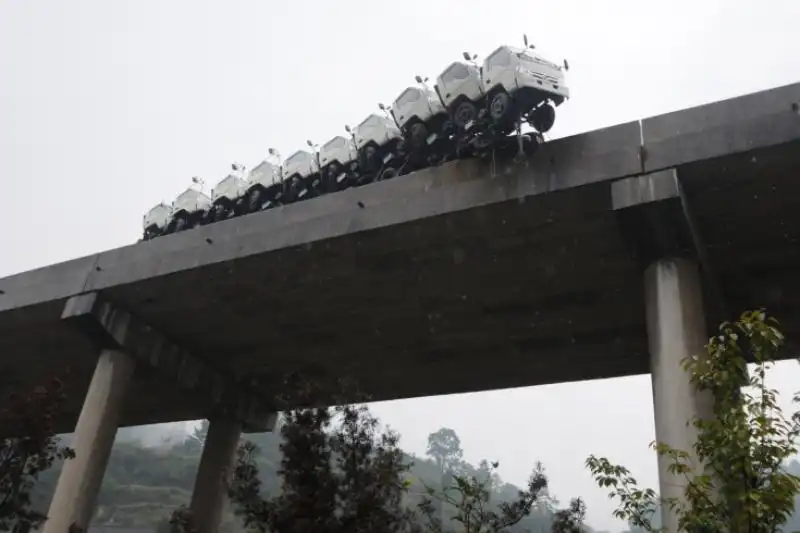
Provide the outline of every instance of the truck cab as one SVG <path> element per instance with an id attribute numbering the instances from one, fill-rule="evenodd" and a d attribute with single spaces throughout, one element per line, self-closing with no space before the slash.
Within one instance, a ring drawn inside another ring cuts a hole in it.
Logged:
<path id="1" fill-rule="evenodd" d="M 189 187 L 174 200 L 172 207 L 172 215 L 167 229 L 169 233 L 177 232 L 196 227 L 204 222 L 206 215 L 212 204 L 211 198 L 207 195 L 193 187 Z"/>
<path id="2" fill-rule="evenodd" d="M 394 100 L 391 106 L 391 113 L 398 127 L 415 150 L 427 145 L 432 135 L 438 136 L 443 134 L 445 125 L 449 118 L 447 110 L 434 91 L 423 85 L 419 87 L 408 87 Z M 422 79 L 417 78 L 421 84 Z"/>
<path id="3" fill-rule="evenodd" d="M 485 95 L 479 67 L 470 61 L 458 61 L 452 63 L 438 76 L 434 87 L 442 103 L 449 113 L 456 128 L 460 130 L 468 129 L 469 125 L 478 118 L 478 109 L 485 106 L 484 101 Z M 465 59 L 471 57 L 465 53 Z"/>
<path id="4" fill-rule="evenodd" d="M 293 200 L 298 200 L 305 199 L 314 189 L 314 180 L 319 180 L 319 170 L 315 155 L 305 150 L 298 150 L 285 160 L 282 167 L 282 173 L 287 190 Z"/>
<path id="5" fill-rule="evenodd" d="M 358 153 L 359 168 L 365 173 L 377 175 L 387 165 L 391 164 L 399 159 L 403 143 L 402 133 L 392 119 L 373 113 L 363 120 L 352 132 L 356 149 Z"/>
<path id="6" fill-rule="evenodd" d="M 281 180 L 280 167 L 266 159 L 251 169 L 245 183 L 245 191 L 240 201 L 242 205 L 241 211 L 250 213 L 273 207 L 279 202 L 282 196 L 282 185 Z"/>
<path id="7" fill-rule="evenodd" d="M 172 206 L 162 202 L 150 209 L 143 217 L 143 240 L 148 240 L 154 238 L 163 234 L 172 216 Z"/>
<path id="8" fill-rule="evenodd" d="M 336 136 L 321 146 L 318 154 L 320 170 L 323 181 L 325 181 L 329 190 L 337 190 L 343 188 L 349 184 L 357 170 L 358 165 L 357 160 L 358 154 L 353 140 L 342 136 Z"/>
<path id="9" fill-rule="evenodd" d="M 208 212 L 208 221 L 213 222 L 227 218 L 234 215 L 240 199 L 247 189 L 247 183 L 242 176 L 243 168 L 233 164 L 232 171 L 214 187 L 211 194 L 212 205 Z"/>
<path id="10" fill-rule="evenodd" d="M 488 97 L 489 114 L 494 122 L 506 128 L 518 120 L 525 120 L 539 132 L 544 133 L 552 128 L 555 118 L 554 106 L 558 106 L 569 97 L 569 90 L 565 82 L 564 71 L 567 66 L 566 61 L 563 67 L 547 60 L 535 53 L 532 47 L 528 47 L 526 38 L 526 48 L 520 48 L 504 45 L 499 47 L 486 57 L 483 63 L 482 70 L 483 91 Z"/>

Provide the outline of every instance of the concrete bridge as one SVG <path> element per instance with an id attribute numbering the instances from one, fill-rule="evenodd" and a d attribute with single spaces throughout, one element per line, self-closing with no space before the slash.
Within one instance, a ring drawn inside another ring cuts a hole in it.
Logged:
<path id="1" fill-rule="evenodd" d="M 678 366 L 682 356 L 702 350 L 710 326 L 747 308 L 764 306 L 781 320 L 789 340 L 800 337 L 800 83 L 547 142 L 530 161 L 461 161 L 391 180 L 97 254 L 0 279 L 0 381 L 22 387 L 68 370 L 69 404 L 59 429 L 76 432 L 77 458 L 64 467 L 45 531 L 62 533 L 70 522 L 85 525 L 92 511 L 117 426 L 205 418 L 212 421 L 191 506 L 209 531 L 218 523 L 222 493 L 218 470 L 228 464 L 241 431 L 271 429 L 274 396 L 286 371 L 297 370 L 324 380 L 347 374 L 379 400 L 653 373 L 657 439 L 689 449 L 686 418 L 704 410 Z M 673 494 L 661 464 L 662 495 Z M 797 345 L 789 345 L 784 356 L 797 356 Z"/>

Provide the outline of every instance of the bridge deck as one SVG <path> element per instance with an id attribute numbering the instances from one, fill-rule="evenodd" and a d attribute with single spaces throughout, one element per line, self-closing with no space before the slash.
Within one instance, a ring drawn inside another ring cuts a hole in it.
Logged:
<path id="1" fill-rule="evenodd" d="M 211 363 L 254 381 L 267 397 L 288 369 L 320 376 L 350 375 L 381 400 L 647 373 L 642 277 L 611 210 L 610 183 L 619 178 L 676 166 L 713 267 L 732 310 L 765 305 L 783 321 L 786 332 L 800 336 L 800 124 L 800 83 L 550 142 L 524 163 L 462 161 L 398 178 L 0 279 L 0 382 L 31 383 L 70 367 L 70 408 L 62 427 L 69 430 L 82 401 L 96 356 L 88 342 L 58 319 L 67 297 L 96 290 Z M 141 369 L 124 416 L 124 424 L 140 424 L 202 417 L 193 399 Z"/>

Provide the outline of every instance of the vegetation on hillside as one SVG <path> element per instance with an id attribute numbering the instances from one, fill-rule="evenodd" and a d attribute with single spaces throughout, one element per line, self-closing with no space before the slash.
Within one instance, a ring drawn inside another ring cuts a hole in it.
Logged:
<path id="1" fill-rule="evenodd" d="M 57 417 L 64 400 L 61 382 L 54 377 L 30 391 L 6 391 L 0 403 L 0 428 L 7 434 L 22 437 L 0 439 L 0 531 L 10 531 L 14 528 L 37 526 L 46 518 L 41 506 L 36 505 L 34 488 L 40 476 L 52 466 L 53 462 L 74 456 L 72 450 L 62 445 L 53 432 L 53 421 Z"/>

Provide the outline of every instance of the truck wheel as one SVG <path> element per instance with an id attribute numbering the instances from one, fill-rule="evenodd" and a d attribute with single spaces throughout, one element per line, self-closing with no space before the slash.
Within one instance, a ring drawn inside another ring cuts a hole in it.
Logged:
<path id="1" fill-rule="evenodd" d="M 418 148 L 426 146 L 427 142 L 427 138 L 429 134 L 427 128 L 424 123 L 419 122 L 415 122 L 411 127 L 409 131 L 409 135 L 411 143 L 413 148 Z"/>
<path id="2" fill-rule="evenodd" d="M 224 217 L 224 211 L 221 205 L 217 204 L 212 206 L 206 214 L 205 218 L 207 223 L 213 223 L 223 219 Z"/>
<path id="3" fill-rule="evenodd" d="M 259 190 L 257 189 L 252 191 L 248 194 L 247 203 L 247 213 L 251 213 L 256 211 L 260 208 L 259 202 L 261 194 Z"/>
<path id="4" fill-rule="evenodd" d="M 338 191 L 340 188 L 344 187 L 347 180 L 347 176 L 344 173 L 342 166 L 334 162 L 327 168 L 327 191 L 330 192 Z M 341 181 L 339 180 L 341 175 Z"/>
<path id="5" fill-rule="evenodd" d="M 453 121 L 458 128 L 462 130 L 466 128 L 467 124 L 477 118 L 477 110 L 475 106 L 472 102 L 462 101 L 456 108 L 453 114 Z"/>
<path id="6" fill-rule="evenodd" d="M 359 152 L 360 160 L 360 164 L 361 168 L 373 170 L 375 167 L 375 158 L 377 151 L 374 146 L 368 145 L 370 146 L 363 147 Z"/>
<path id="7" fill-rule="evenodd" d="M 175 222 L 174 226 L 174 230 L 176 233 L 181 231 L 187 228 L 188 224 L 187 218 L 182 216 L 176 219 Z"/>
<path id="8" fill-rule="evenodd" d="M 490 104 L 490 116 L 494 122 L 503 122 L 510 113 L 512 106 L 511 96 L 506 92 L 501 90 L 496 93 L 492 98 Z"/>
<path id="9" fill-rule="evenodd" d="M 534 155 L 538 151 L 540 144 L 540 140 L 538 135 L 526 135 L 523 139 L 523 150 L 526 156 L 530 156 Z"/>
<path id="10" fill-rule="evenodd" d="M 392 167 L 388 167 L 381 171 L 376 180 L 377 181 L 382 181 L 390 179 L 396 177 L 398 173 L 396 169 Z"/>
<path id="11" fill-rule="evenodd" d="M 530 123 L 537 131 L 544 133 L 548 131 L 553 127 L 555 120 L 555 110 L 551 104 L 545 103 L 533 111 Z"/>

